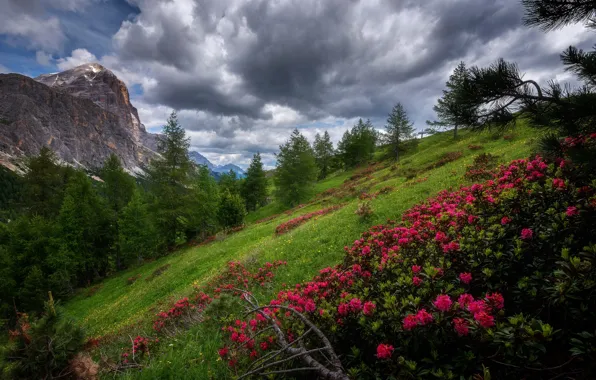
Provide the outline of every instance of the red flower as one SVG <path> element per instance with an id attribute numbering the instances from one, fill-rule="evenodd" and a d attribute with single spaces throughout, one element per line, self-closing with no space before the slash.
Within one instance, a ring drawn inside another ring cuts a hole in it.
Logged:
<path id="1" fill-rule="evenodd" d="M 225 357 L 227 354 L 229 350 L 227 347 L 224 347 L 220 349 L 219 348 L 218 352 L 221 357 Z"/>
<path id="2" fill-rule="evenodd" d="M 342 303 L 338 305 L 338 313 L 343 316 L 347 315 L 349 311 L 349 309 L 348 304 L 344 303 Z"/>
<path id="3" fill-rule="evenodd" d="M 410 330 L 415 327 L 416 327 L 418 323 L 418 319 L 416 315 L 410 314 L 405 317 L 403 321 L 403 326 L 404 330 Z"/>
<path id="4" fill-rule="evenodd" d="M 358 298 L 352 298 L 354 299 L 350 300 L 349 304 L 352 311 L 357 312 L 361 310 L 362 308 L 362 303 L 360 299 Z"/>
<path id="5" fill-rule="evenodd" d="M 412 279 L 412 283 L 416 286 L 420 286 L 422 282 L 422 279 L 418 278 L 420 277 L 414 276 Z"/>
<path id="6" fill-rule="evenodd" d="M 420 309 L 416 315 L 416 317 L 418 321 L 421 325 L 425 325 L 431 323 L 433 320 L 433 316 L 424 309 Z"/>
<path id="7" fill-rule="evenodd" d="M 523 240 L 527 240 L 532 239 L 533 235 L 533 230 L 529 228 L 523 228 L 521 232 L 521 237 Z"/>
<path id="8" fill-rule="evenodd" d="M 419 273 L 421 270 L 421 266 L 415 265 L 414 264 L 411 268 L 413 273 Z"/>
<path id="9" fill-rule="evenodd" d="M 504 216 L 501 220 L 501 224 L 504 225 L 506 225 L 511 222 L 511 218 L 510 218 L 506 216 Z"/>
<path id="10" fill-rule="evenodd" d="M 503 296 L 499 293 L 491 293 L 493 294 L 488 294 L 487 293 L 486 298 L 490 303 L 491 305 L 498 309 L 502 309 L 504 306 L 504 300 Z"/>
<path id="11" fill-rule="evenodd" d="M 314 302 L 312 300 L 308 300 L 304 306 L 305 311 L 309 312 L 313 312 L 316 310 L 316 306 Z"/>
<path id="12" fill-rule="evenodd" d="M 487 328 L 494 326 L 494 317 L 483 311 L 474 314 L 474 318 L 482 327 Z"/>
<path id="13" fill-rule="evenodd" d="M 452 304 L 452 301 L 448 295 L 439 295 L 433 303 L 436 308 L 442 311 L 447 311 L 451 308 Z"/>
<path id="14" fill-rule="evenodd" d="M 464 336 L 469 334 L 469 330 L 468 323 L 465 319 L 461 318 L 454 318 L 453 323 L 454 323 L 454 327 L 459 336 Z"/>
<path id="15" fill-rule="evenodd" d="M 469 304 L 474 301 L 474 299 L 472 295 L 468 294 L 465 293 L 465 294 L 460 295 L 459 299 L 458 297 L 458 302 L 460 306 L 460 308 L 465 309 L 465 307 Z"/>
<path id="16" fill-rule="evenodd" d="M 377 355 L 376 353 L 377 358 L 382 360 L 384 359 L 388 359 L 391 357 L 393 350 L 394 352 L 394 348 L 392 345 L 386 344 L 379 344 L 377 348 Z"/>
<path id="17" fill-rule="evenodd" d="M 472 277 L 471 273 L 465 272 L 464 273 L 460 273 L 459 278 L 462 283 L 468 284 L 471 282 L 472 278 Z"/>
<path id="18" fill-rule="evenodd" d="M 372 315 L 376 307 L 376 306 L 373 302 L 369 301 L 368 301 L 364 303 L 363 310 L 364 315 L 368 315 L 366 316 Z"/>
<path id="19" fill-rule="evenodd" d="M 564 189 L 565 187 L 565 182 L 564 180 L 559 178 L 555 178 L 554 180 L 553 178 L 553 187 L 554 187 L 558 189 Z"/>
<path id="20" fill-rule="evenodd" d="M 478 300 L 480 301 L 473 301 L 468 304 L 468 309 L 470 313 L 474 314 L 487 311 L 487 307 L 486 303 L 482 300 Z"/>
<path id="21" fill-rule="evenodd" d="M 579 214 L 577 207 L 573 206 L 569 206 L 566 211 L 566 215 L 569 217 L 571 217 Z"/>
<path id="22" fill-rule="evenodd" d="M 266 350 L 268 349 L 268 345 L 267 342 L 261 342 L 260 345 L 261 350 L 265 351 Z"/>

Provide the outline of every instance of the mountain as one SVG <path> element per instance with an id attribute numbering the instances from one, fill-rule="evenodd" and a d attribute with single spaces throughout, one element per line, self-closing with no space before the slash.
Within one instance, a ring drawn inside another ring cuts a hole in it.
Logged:
<path id="1" fill-rule="evenodd" d="M 139 118 L 137 110 L 131 103 L 127 86 L 112 72 L 99 64 L 93 63 L 79 66 L 63 72 L 42 75 L 34 79 L 18 74 L 0 74 L 0 150 L 0 163 L 12 169 L 19 158 L 37 154 L 42 146 L 47 146 L 56 152 L 59 159 L 72 165 L 89 169 L 100 167 L 111 153 L 115 153 L 121 160 L 124 167 L 132 173 L 141 172 L 144 165 L 157 155 L 156 150 L 158 135 L 148 133 Z"/>
<path id="2" fill-rule="evenodd" d="M 205 157 L 196 151 L 189 151 L 189 156 L 196 164 L 207 166 L 207 167 L 215 178 L 219 178 L 219 174 L 227 173 L 231 170 L 235 172 L 239 178 L 243 178 L 246 176 L 246 172 L 238 166 L 233 164 L 229 164 L 217 166 L 212 163 Z"/>

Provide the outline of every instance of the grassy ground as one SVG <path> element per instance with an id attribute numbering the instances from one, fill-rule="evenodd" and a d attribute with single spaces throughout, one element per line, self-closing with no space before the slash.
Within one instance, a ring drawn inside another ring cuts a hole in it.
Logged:
<path id="1" fill-rule="evenodd" d="M 96 292 L 90 296 L 84 292 L 64 306 L 67 313 L 81 322 L 92 336 L 136 334 L 139 330 L 151 336 L 150 323 L 155 314 L 177 299 L 191 292 L 193 283 L 203 283 L 224 268 L 228 260 L 249 260 L 260 263 L 275 260 L 287 260 L 288 266 L 279 268 L 272 286 L 259 291 L 258 297 L 265 302 L 280 290 L 283 284 L 292 284 L 310 279 L 322 268 L 339 263 L 343 256 L 343 247 L 350 244 L 371 225 L 382 223 L 388 219 L 399 219 L 403 211 L 440 190 L 462 184 L 466 165 L 479 153 L 489 152 L 498 156 L 501 163 L 526 156 L 531 152 L 534 131 L 519 127 L 511 139 L 505 140 L 502 136 L 488 133 L 478 134 L 462 131 L 459 139 L 454 141 L 450 132 L 424 138 L 416 151 L 404 156 L 398 166 L 388 162 L 379 164 L 369 178 L 360 179 L 356 185 L 358 191 L 372 192 L 390 185 L 394 190 L 371 201 L 375 213 L 369 222 L 363 223 L 354 213 L 360 200 L 353 196 L 340 199 L 318 195 L 306 207 L 284 213 L 283 206 L 273 203 L 248 216 L 248 228 L 205 246 L 186 248 L 152 263 L 124 272 L 104 281 Z M 217 349 L 220 345 L 219 328 L 211 323 L 204 323 L 160 344 L 159 352 L 154 354 L 148 367 L 138 372 L 128 372 L 122 377 L 187 379 L 208 378 L 222 379 L 230 377 L 230 372 L 217 356 Z M 274 235 L 274 228 L 282 222 L 329 205 L 347 202 L 345 207 L 333 213 L 310 221 L 289 233 L 278 237 Z M 446 152 L 462 151 L 463 157 L 441 167 L 426 171 L 409 182 L 402 176 L 406 169 L 420 169 L 438 161 Z M 317 192 L 339 187 L 357 171 L 337 174 L 317 184 Z M 105 349 L 115 351 L 121 349 L 126 339 L 115 339 Z M 167 264 L 171 265 L 162 274 L 149 281 L 145 281 L 157 269 Z M 279 217 L 258 225 L 249 223 L 280 213 Z M 141 276 L 133 285 L 127 285 L 127 277 Z M 467 147 L 471 144 L 482 145 L 483 149 L 472 151 Z"/>

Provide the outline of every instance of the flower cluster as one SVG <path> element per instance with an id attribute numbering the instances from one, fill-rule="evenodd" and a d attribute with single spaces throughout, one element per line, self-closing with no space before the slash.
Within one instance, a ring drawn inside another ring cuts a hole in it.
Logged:
<path id="1" fill-rule="evenodd" d="M 574 318 L 574 332 L 595 327 L 590 316 L 582 312 L 582 297 L 561 299 L 561 290 L 578 285 L 567 277 L 568 269 L 562 271 L 561 251 L 565 260 L 574 260 L 583 269 L 582 276 L 587 276 L 583 286 L 591 286 L 596 279 L 589 263 L 581 264 L 564 252 L 584 249 L 591 241 L 591 227 L 596 221 L 596 197 L 590 183 L 574 183 L 573 166 L 566 160 L 564 166 L 536 157 L 528 160 L 516 160 L 490 173 L 490 179 L 455 191 L 445 191 L 405 212 L 401 222 L 374 226 L 351 245 L 345 247 L 345 257 L 341 265 L 324 269 L 311 281 L 280 291 L 267 312 L 282 329 L 293 334 L 305 329 L 288 311 L 275 306 L 284 305 L 305 314 L 325 332 L 341 355 L 352 356 L 352 346 L 368 352 L 361 354 L 354 368 L 365 368 L 378 377 L 386 377 L 389 372 L 397 377 L 416 377 L 421 367 L 430 372 L 443 365 L 451 371 L 459 367 L 457 376 L 469 377 L 470 369 L 480 367 L 489 352 L 501 361 L 520 362 L 522 368 L 542 355 L 545 345 L 566 357 L 571 333 L 560 334 L 556 344 L 549 323 L 562 323 L 566 318 Z M 234 348 L 234 366 L 252 358 L 250 353 Z M 403 366 L 388 360 L 393 355 L 393 346 L 399 347 L 400 357 L 411 365 Z M 472 359 L 465 354 L 473 341 L 479 356 Z M 225 352 L 228 356 L 237 342 L 230 334 Z M 579 310 L 573 317 L 567 312 L 569 307 Z M 236 325 L 229 333 L 241 333 Z M 552 284 L 547 287 L 543 282 L 546 277 Z M 510 348 L 500 348 L 503 341 Z"/>
<path id="2" fill-rule="evenodd" d="M 303 224 L 309 220 L 315 217 L 325 215 L 337 210 L 344 206 L 342 205 L 338 205 L 319 210 L 309 213 L 300 216 L 283 223 L 277 226 L 275 230 L 275 234 L 280 235 L 286 233 L 294 229 Z"/>

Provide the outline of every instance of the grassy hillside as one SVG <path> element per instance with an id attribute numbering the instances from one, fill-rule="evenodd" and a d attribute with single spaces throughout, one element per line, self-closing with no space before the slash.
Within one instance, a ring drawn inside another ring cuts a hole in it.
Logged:
<path id="1" fill-rule="evenodd" d="M 264 302 L 282 288 L 284 284 L 292 284 L 309 279 L 322 268 L 338 263 L 343 258 L 343 247 L 351 243 L 371 225 L 382 223 L 388 219 L 399 219 L 403 211 L 440 190 L 461 185 L 466 166 L 478 153 L 489 152 L 498 156 L 501 163 L 526 156 L 531 152 L 534 131 L 521 127 L 503 138 L 502 134 L 462 132 L 458 140 L 454 141 L 451 133 L 442 133 L 423 139 L 416 151 L 406 155 L 398 166 L 391 162 L 381 162 L 368 169 L 369 175 L 349 180 L 367 168 L 337 174 L 317 184 L 317 195 L 303 207 L 283 212 L 283 207 L 275 202 L 248 216 L 248 226 L 241 231 L 225 236 L 219 236 L 214 242 L 200 246 L 184 248 L 166 257 L 119 274 L 90 289 L 86 289 L 65 305 L 67 313 L 81 322 L 92 337 L 110 337 L 102 347 L 105 352 L 118 350 L 129 341 L 127 336 L 143 332 L 151 337 L 150 325 L 154 315 L 180 297 L 190 294 L 193 284 L 203 284 L 224 268 L 227 261 L 234 260 L 253 262 L 259 264 L 274 260 L 285 260 L 289 264 L 278 270 L 272 286 L 261 290 L 257 297 Z M 141 372 L 128 372 L 124 377 L 163 378 L 226 378 L 230 373 L 217 354 L 217 349 L 221 344 L 219 340 L 219 327 L 206 323 L 194 327 L 187 332 L 161 342 L 158 353 L 153 353 L 150 365 Z M 274 232 L 276 226 L 297 216 L 333 205 L 345 203 L 345 207 L 328 215 L 316 218 L 285 235 L 276 236 Z M 360 201 L 356 196 L 362 192 L 374 192 L 391 186 L 390 192 L 371 200 L 374 214 L 369 222 L 363 224 L 354 213 Z M 462 157 L 437 168 L 425 170 L 442 159 L 448 152 L 462 152 Z M 154 272 L 162 267 L 163 273 L 149 280 Z M 471 150 L 468 145 L 481 145 L 483 149 Z M 262 223 L 254 222 L 268 217 L 274 218 Z M 127 279 L 139 277 L 134 283 L 129 285 Z M 414 170 L 421 171 L 414 177 Z"/>

